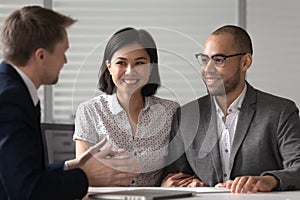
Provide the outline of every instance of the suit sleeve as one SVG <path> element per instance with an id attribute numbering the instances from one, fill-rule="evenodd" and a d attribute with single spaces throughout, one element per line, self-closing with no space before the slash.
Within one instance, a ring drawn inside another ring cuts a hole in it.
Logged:
<path id="1" fill-rule="evenodd" d="M 279 179 L 280 183 L 278 190 L 291 190 L 300 189 L 300 127 L 299 112 L 295 104 L 289 101 L 284 105 L 282 110 L 278 121 L 277 134 L 278 145 L 281 155 L 282 159 L 283 169 L 281 170 L 276 170 L 264 172 L 262 175 L 272 174 Z"/>
<path id="2" fill-rule="evenodd" d="M 86 194 L 88 186 L 87 178 L 83 171 L 78 169 L 67 171 L 63 171 L 63 165 L 61 164 L 48 168 L 49 170 L 44 166 L 42 146 L 38 136 L 39 132 L 39 123 L 36 117 L 29 98 L 27 93 L 20 89 L 1 93 L 0 94 L 0 168 L 0 180 L 4 191 L 8 199 L 72 199 L 81 198 Z"/>
<path id="3" fill-rule="evenodd" d="M 182 109 L 178 108 L 175 114 L 174 113 L 172 124 L 170 136 L 170 140 L 168 150 L 168 155 L 166 159 L 166 166 L 163 170 L 163 174 L 161 178 L 160 183 L 161 183 L 164 178 L 170 173 L 178 173 L 180 172 L 188 174 L 194 174 L 190 166 L 185 154 L 185 146 L 183 141 L 184 141 L 181 135 L 180 126 L 180 116 L 181 110 Z"/>

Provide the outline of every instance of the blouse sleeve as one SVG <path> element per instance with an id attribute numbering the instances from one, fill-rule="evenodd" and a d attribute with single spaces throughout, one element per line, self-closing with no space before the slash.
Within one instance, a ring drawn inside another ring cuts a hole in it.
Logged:
<path id="1" fill-rule="evenodd" d="M 95 117 L 96 117 L 93 113 L 91 109 L 90 110 L 88 104 L 80 104 L 77 109 L 76 113 L 75 122 L 75 131 L 73 136 L 73 140 L 79 139 L 87 142 L 95 144 L 99 141 L 99 137 L 97 133 L 95 121 L 96 120 Z"/>

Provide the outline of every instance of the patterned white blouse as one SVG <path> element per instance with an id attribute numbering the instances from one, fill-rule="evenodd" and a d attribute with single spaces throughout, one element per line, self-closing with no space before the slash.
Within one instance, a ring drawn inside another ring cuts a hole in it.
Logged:
<path id="1" fill-rule="evenodd" d="M 149 97 L 145 97 L 145 106 L 139 114 L 135 137 L 133 137 L 131 128 L 127 114 L 119 103 L 115 94 L 112 95 L 102 94 L 94 98 L 84 102 L 79 105 L 77 111 L 75 121 L 75 132 L 73 138 L 74 140 L 78 139 L 95 144 L 107 136 L 109 137 L 109 143 L 113 143 L 113 148 L 121 148 L 125 149 L 127 154 L 136 159 L 137 159 L 142 167 L 142 173 L 136 177 L 132 183 L 127 186 L 142 187 L 147 187 L 154 186 L 160 177 L 164 166 L 164 158 L 167 154 L 167 151 L 172 120 L 173 115 L 179 106 L 178 102 L 163 99 L 153 96 Z"/>

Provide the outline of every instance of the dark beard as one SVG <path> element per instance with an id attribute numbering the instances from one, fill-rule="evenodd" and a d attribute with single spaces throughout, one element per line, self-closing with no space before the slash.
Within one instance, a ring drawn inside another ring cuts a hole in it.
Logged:
<path id="1" fill-rule="evenodd" d="M 234 75 L 224 83 L 224 82 L 215 88 L 210 89 L 206 86 L 207 87 L 207 91 L 210 95 L 215 96 L 224 96 L 229 93 L 233 91 L 238 87 L 240 80 L 240 75 L 241 71 L 238 65 L 237 68 L 237 69 Z"/>

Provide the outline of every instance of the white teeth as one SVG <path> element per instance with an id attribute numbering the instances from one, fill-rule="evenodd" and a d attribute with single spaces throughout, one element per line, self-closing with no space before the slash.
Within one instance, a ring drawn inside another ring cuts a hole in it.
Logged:
<path id="1" fill-rule="evenodd" d="M 213 79 L 209 78 L 210 79 L 206 79 L 206 81 L 211 82 L 217 81 L 215 80 L 217 79 Z"/>
<path id="2" fill-rule="evenodd" d="M 213 84 L 218 82 L 220 80 L 216 78 L 208 78 L 205 80 L 207 84 Z"/>
<path id="3" fill-rule="evenodd" d="M 124 79 L 123 81 L 127 84 L 134 84 L 138 82 L 138 80 L 136 79 Z"/>

